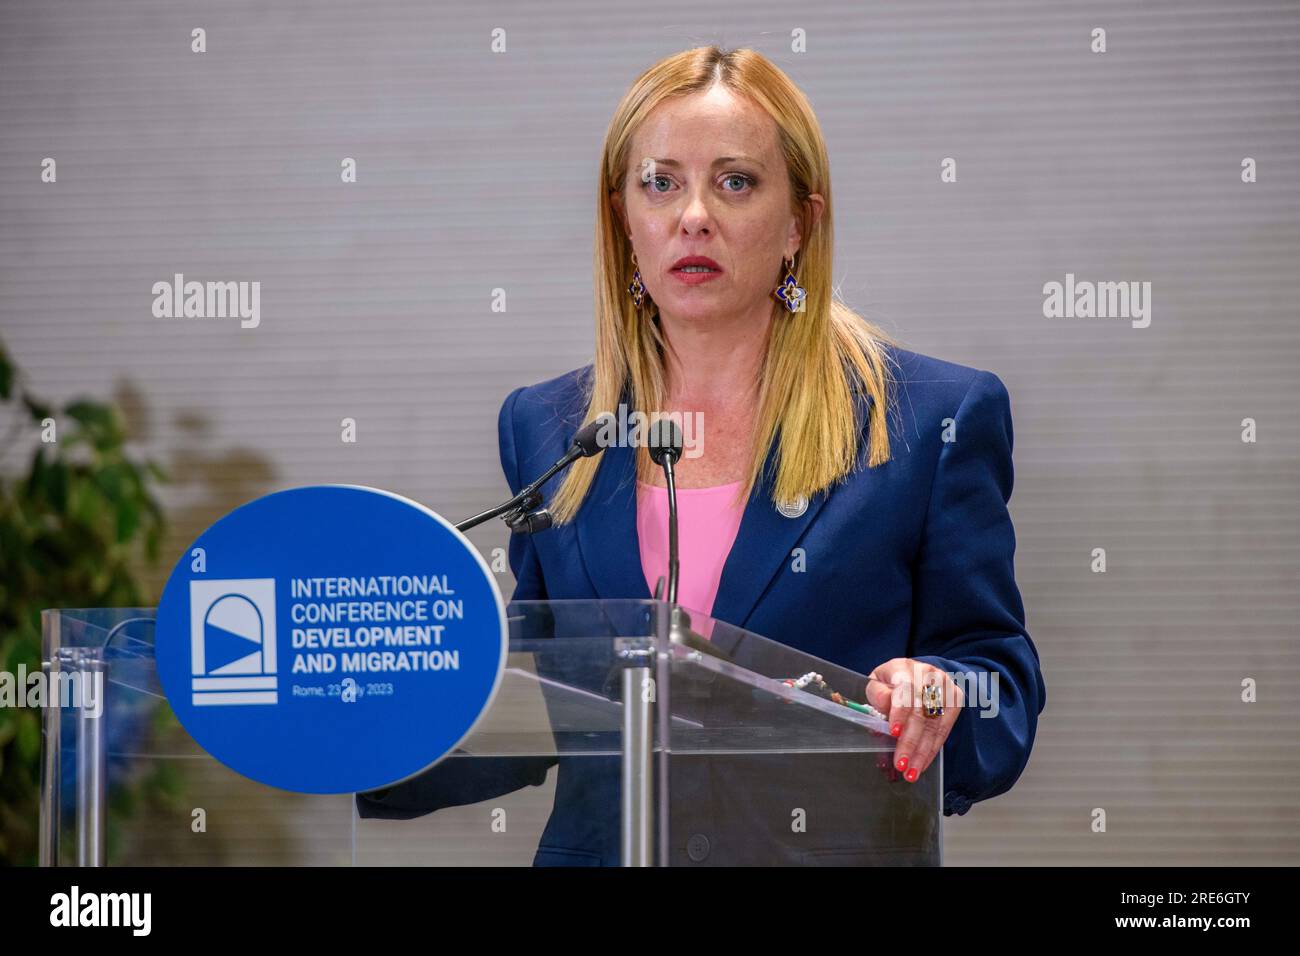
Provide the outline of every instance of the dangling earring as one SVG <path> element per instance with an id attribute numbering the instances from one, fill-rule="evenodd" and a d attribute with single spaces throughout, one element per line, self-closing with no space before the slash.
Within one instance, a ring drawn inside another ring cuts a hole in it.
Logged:
<path id="1" fill-rule="evenodd" d="M 631 282 L 628 287 L 628 291 L 632 297 L 635 307 L 640 308 L 644 299 L 646 298 L 646 288 L 641 278 L 637 264 L 636 252 L 633 250 L 631 259 L 634 266 L 634 270 Z"/>
<path id="2" fill-rule="evenodd" d="M 783 265 L 786 269 L 787 275 L 785 279 L 774 291 L 776 298 L 784 304 L 789 312 L 792 313 L 804 311 L 804 305 L 806 297 L 806 290 L 798 285 L 793 273 L 794 263 L 794 258 L 790 257 L 790 264 L 785 267 L 785 257 L 783 257 Z"/>

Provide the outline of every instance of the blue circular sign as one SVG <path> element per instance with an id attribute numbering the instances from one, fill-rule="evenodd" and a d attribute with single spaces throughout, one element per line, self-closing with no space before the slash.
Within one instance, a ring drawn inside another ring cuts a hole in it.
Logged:
<path id="1" fill-rule="evenodd" d="M 183 726 L 206 751 L 228 767 L 260 783 L 303 793 L 351 793 L 388 786 L 426 770 L 467 738 L 494 697 L 504 669 L 508 638 L 504 604 L 493 576 L 477 550 L 448 521 L 418 503 L 381 490 L 329 484 L 267 494 L 236 509 L 205 530 L 172 572 L 159 603 L 156 632 L 157 667 L 164 692 Z"/>

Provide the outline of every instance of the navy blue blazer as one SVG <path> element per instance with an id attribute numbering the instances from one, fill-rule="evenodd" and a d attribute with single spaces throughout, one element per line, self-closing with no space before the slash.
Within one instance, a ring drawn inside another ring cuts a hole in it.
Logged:
<path id="1" fill-rule="evenodd" d="M 875 468 L 860 467 L 844 481 L 813 497 L 802 514 L 787 518 L 773 507 L 769 469 L 751 495 L 721 577 L 712 616 L 864 674 L 893 657 L 913 657 L 952 672 L 997 672 L 999 697 L 997 717 L 982 717 L 971 707 L 963 708 L 944 746 L 944 814 L 964 814 L 973 803 L 1008 791 L 1027 765 L 1046 691 L 1014 574 L 1015 534 L 1007 507 L 1013 484 L 1010 396 L 997 375 L 900 349 L 889 349 L 897 384 L 887 413 L 892 460 Z M 641 566 L 636 523 L 635 449 L 613 446 L 604 450 L 592 488 L 573 522 L 538 534 L 512 536 L 509 559 L 517 581 L 512 600 L 651 598 Z M 563 455 L 586 412 L 582 386 L 590 366 L 533 386 L 516 389 L 506 399 L 499 415 L 500 461 L 513 494 Z M 597 802 L 617 799 L 617 790 L 604 794 L 578 771 L 565 776 L 562 762 L 555 809 L 536 862 L 617 862 L 617 834 L 592 830 L 603 813 Z M 407 816 L 494 796 L 493 780 L 449 794 L 411 786 L 358 799 L 362 816 Z M 543 781 L 552 757 L 494 783 L 496 791 Z M 858 402 L 864 440 L 869 396 Z M 803 571 L 796 571 L 791 554 L 803 548 Z M 549 501 L 561 481 L 558 476 L 542 490 Z"/>

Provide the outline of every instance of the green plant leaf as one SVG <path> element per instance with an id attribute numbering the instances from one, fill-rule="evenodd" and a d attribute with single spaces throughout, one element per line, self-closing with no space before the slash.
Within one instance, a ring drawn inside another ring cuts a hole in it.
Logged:
<path id="1" fill-rule="evenodd" d="M 0 475 L 0 668 L 13 673 L 22 664 L 30 673 L 39 669 L 41 654 L 41 609 L 51 607 L 135 606 L 142 604 L 141 559 L 155 561 L 166 520 L 152 487 L 165 478 L 162 469 L 146 461 L 137 462 L 126 454 L 124 419 L 114 405 L 81 398 L 56 414 L 50 404 L 23 391 L 23 378 L 0 343 L 0 403 L 19 413 L 24 408 L 38 425 L 44 418 L 56 418 L 58 442 L 37 444 L 25 474 Z M 41 734 L 39 712 L 24 708 L 0 708 L 0 865 L 32 865 L 36 859 Z M 139 789 L 146 785 L 143 777 L 117 780 L 110 798 L 109 845 L 118 846 L 122 817 L 115 815 L 114 806 L 142 808 Z"/>

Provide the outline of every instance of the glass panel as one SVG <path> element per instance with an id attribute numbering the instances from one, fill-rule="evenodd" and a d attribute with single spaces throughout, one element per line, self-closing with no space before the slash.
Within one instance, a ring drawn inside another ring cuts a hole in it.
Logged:
<path id="1" fill-rule="evenodd" d="M 856 703 L 865 703 L 866 677 L 726 623 L 692 614 L 686 640 L 672 642 L 667 664 L 673 720 L 667 732 L 669 786 L 661 861 L 671 865 L 936 865 L 940 862 L 942 771 L 940 760 L 912 784 L 891 768 L 895 741 L 884 721 L 829 698 L 833 691 Z M 803 690 L 788 684 L 811 673 L 819 676 Z"/>
<path id="2" fill-rule="evenodd" d="M 510 639 L 506 671 L 497 696 L 472 736 L 452 755 L 425 773 L 386 791 L 358 796 L 357 861 L 365 864 L 476 865 L 617 865 L 621 860 L 623 704 L 622 673 L 627 665 L 653 665 L 656 626 L 663 608 L 652 602 L 553 601 L 511 603 L 508 608 Z"/>
<path id="3" fill-rule="evenodd" d="M 105 673 L 103 715 L 88 719 L 72 700 L 47 715 L 43 818 L 52 859 L 65 866 L 95 857 L 95 825 L 103 823 L 104 862 L 113 865 L 401 864 L 406 865 L 542 864 L 615 865 L 623 859 L 624 817 L 635 818 L 637 794 L 646 795 L 650 861 L 675 865 L 939 863 L 941 767 L 935 766 L 911 785 L 888 769 L 894 742 L 881 720 L 787 681 L 815 672 L 829 688 L 859 701 L 866 678 L 730 625 L 694 615 L 689 631 L 675 628 L 668 604 L 650 601 L 513 602 L 508 608 L 510 640 L 506 672 L 497 696 L 473 735 L 439 765 L 407 781 L 371 794 L 327 796 L 295 794 L 253 783 L 207 756 L 180 726 L 160 690 L 155 665 L 152 609 L 45 612 L 45 660 L 64 673 Z M 645 778 L 625 777 L 624 744 L 643 740 Z M 102 750 L 103 792 L 97 793 L 94 771 L 94 746 Z"/>
<path id="4" fill-rule="evenodd" d="M 90 782 L 86 764 L 77 761 L 88 727 L 98 723 L 105 767 L 102 801 L 105 838 L 103 863 L 107 865 L 345 865 L 351 862 L 353 814 L 351 797 L 294 794 L 254 783 L 208 756 L 181 727 L 161 691 L 154 663 L 154 609 L 47 610 L 44 623 L 45 658 L 66 674 L 102 664 L 105 675 L 102 715 L 79 721 L 79 708 L 69 699 L 51 713 L 44 733 L 50 769 L 43 780 L 43 806 L 51 809 L 42 825 L 59 865 L 75 865 L 90 851 L 79 848 L 78 809 L 89 815 L 97 795 L 78 786 Z"/>

